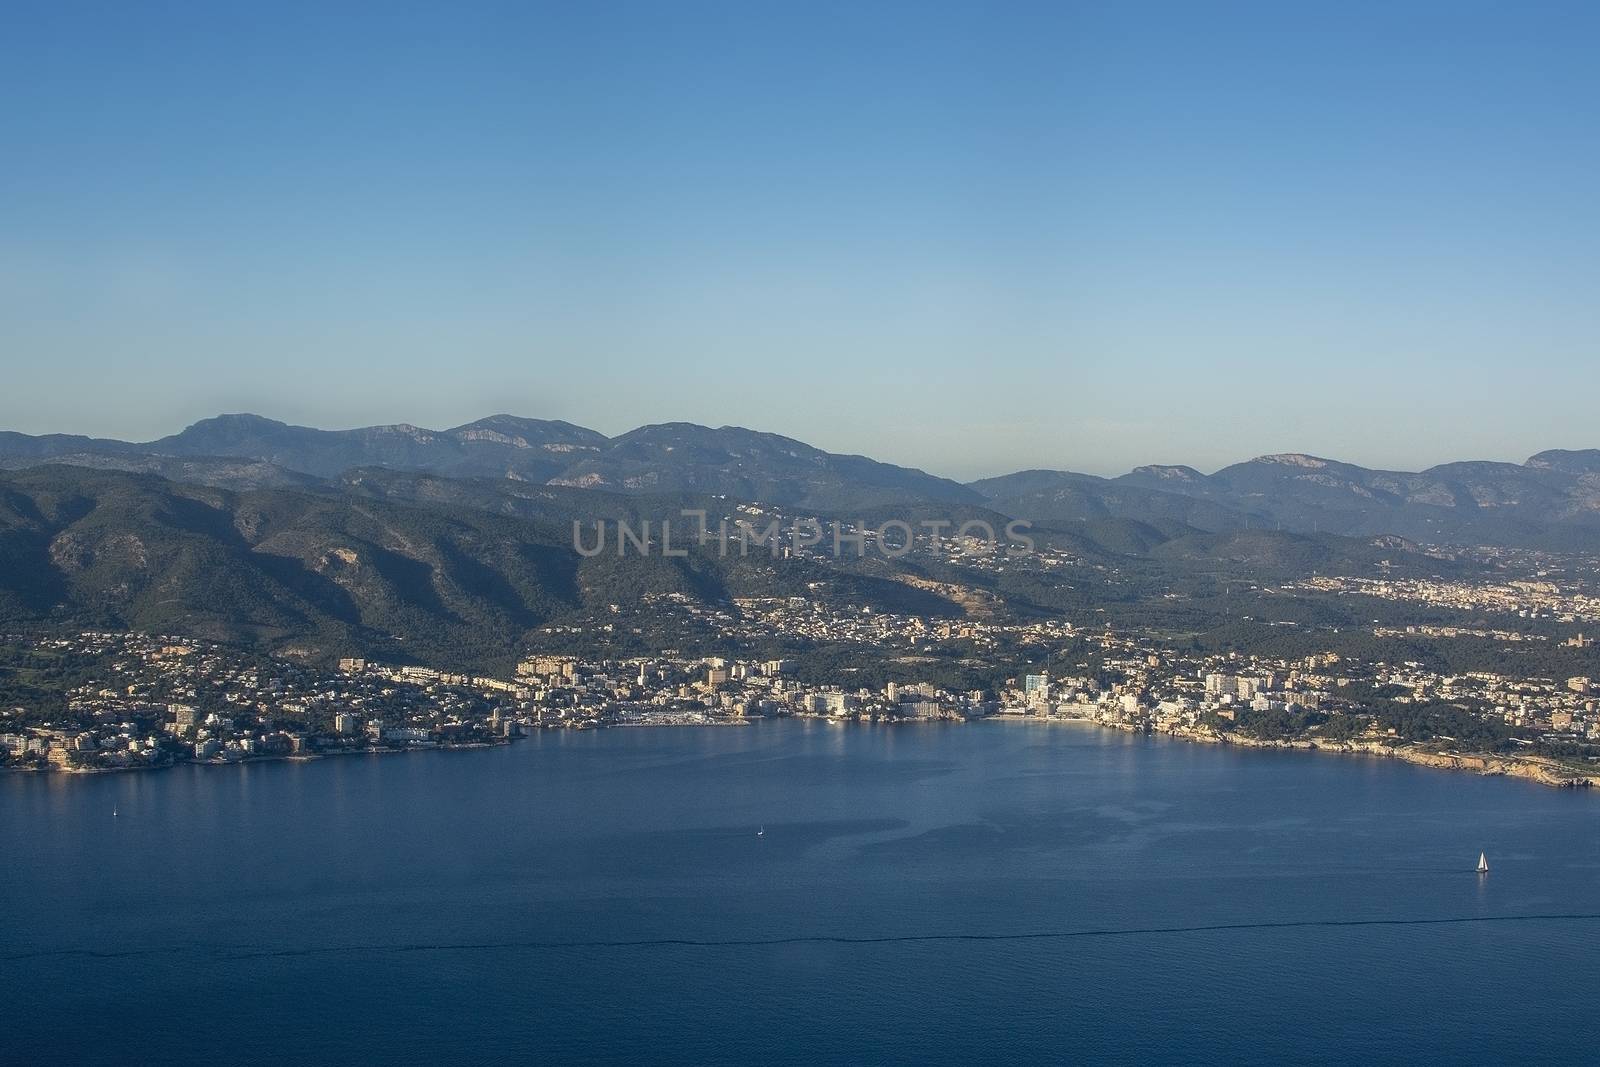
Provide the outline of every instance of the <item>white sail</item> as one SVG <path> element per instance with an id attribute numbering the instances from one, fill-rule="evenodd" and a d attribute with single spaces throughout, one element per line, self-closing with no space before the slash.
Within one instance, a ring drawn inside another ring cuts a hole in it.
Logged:
<path id="1" fill-rule="evenodd" d="M 1489 871 L 1489 867 L 1485 853 L 1480 853 L 1480 859 L 1476 870 L 1481 873 Z"/>

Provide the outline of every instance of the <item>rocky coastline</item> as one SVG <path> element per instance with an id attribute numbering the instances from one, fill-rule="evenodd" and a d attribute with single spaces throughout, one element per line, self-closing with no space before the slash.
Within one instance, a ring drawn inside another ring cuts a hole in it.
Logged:
<path id="1" fill-rule="evenodd" d="M 1311 738 L 1267 740 L 1227 731 L 1215 731 L 1200 727 L 1175 727 L 1154 731 L 1187 741 L 1255 748 L 1308 750 L 1395 759 L 1422 766 L 1494 776 L 1516 777 L 1557 788 L 1584 788 L 1600 786 L 1600 776 L 1577 773 L 1552 760 L 1536 757 L 1429 750 L 1413 744 L 1397 744 L 1380 741 L 1339 741 Z"/>

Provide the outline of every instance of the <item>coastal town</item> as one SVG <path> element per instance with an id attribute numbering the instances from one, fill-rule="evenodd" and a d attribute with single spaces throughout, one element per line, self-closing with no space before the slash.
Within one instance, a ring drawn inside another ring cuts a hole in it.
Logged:
<path id="1" fill-rule="evenodd" d="M 22 673 L 71 675 L 57 700 L 0 707 L 0 754 L 9 768 L 87 772 L 502 744 L 536 730 L 614 727 L 739 725 L 784 716 L 882 724 L 977 721 L 1076 722 L 1211 742 L 1339 749 L 1587 785 L 1600 771 L 1584 746 L 1600 740 L 1600 687 L 1592 676 L 1526 677 L 1479 670 L 1443 673 L 1414 660 L 1358 657 L 1329 651 L 1291 657 L 1195 651 L 1150 635 L 1053 619 L 1031 622 L 939 618 L 833 609 L 800 596 L 707 606 L 670 594 L 646 606 L 688 635 L 697 629 L 733 648 L 757 648 L 762 637 L 780 633 L 798 652 L 792 655 L 699 655 L 668 649 L 632 656 L 532 652 L 505 678 L 345 657 L 328 669 L 175 635 L 87 632 L 68 636 L 11 634 L 2 639 Z M 1562 600 L 1553 587 L 1527 583 L 1485 591 L 1417 583 L 1317 578 L 1319 592 L 1472 601 L 1494 596 L 1501 608 L 1516 610 L 1519 596 L 1571 622 L 1593 622 L 1592 603 Z M 1373 638 L 1524 640 L 1523 633 L 1457 627 L 1372 625 Z M 820 668 L 806 649 L 840 649 L 848 667 Z M 582 627 L 543 631 L 552 644 L 586 641 Z M 951 666 L 982 682 L 951 684 Z M 1578 632 L 1562 643 L 1585 649 L 1592 641 Z M 1416 726 L 1416 710 L 1431 709 L 1430 729 Z M 1439 728 L 1441 708 L 1457 726 Z M 592 637 L 620 625 L 604 621 Z"/>

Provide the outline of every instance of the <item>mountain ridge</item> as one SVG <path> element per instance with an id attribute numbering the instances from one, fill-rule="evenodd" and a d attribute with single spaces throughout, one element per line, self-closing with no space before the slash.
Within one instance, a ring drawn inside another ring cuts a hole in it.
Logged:
<path id="1" fill-rule="evenodd" d="M 353 468 L 378 467 L 458 477 L 500 477 L 543 484 L 600 488 L 625 492 L 683 492 L 715 494 L 786 504 L 835 508 L 917 500 L 977 503 L 980 496 L 958 482 L 861 456 L 830 453 L 791 438 L 735 426 L 712 428 L 682 421 L 646 425 L 614 438 L 572 423 L 497 414 L 442 431 L 400 422 L 338 431 L 299 426 L 245 412 L 202 419 L 176 434 L 143 443 L 62 435 L 0 434 L 0 466 L 13 468 L 72 457 L 80 465 L 108 467 L 131 456 L 194 460 L 251 460 L 319 478 L 334 478 Z"/>
<path id="2" fill-rule="evenodd" d="M 358 469 L 387 469 L 456 478 L 497 478 L 548 486 L 625 493 L 719 497 L 835 512 L 923 502 L 983 507 L 1031 521 L 1077 522 L 1116 518 L 1145 522 L 1177 522 L 1207 531 L 1272 526 L 1303 532 L 1329 531 L 1359 536 L 1391 534 L 1423 541 L 1474 541 L 1536 546 L 1546 542 L 1600 544 L 1600 449 L 1548 449 L 1519 464 L 1484 460 L 1449 461 L 1415 472 L 1369 468 L 1303 452 L 1268 453 L 1206 473 L 1185 464 L 1148 464 L 1111 478 L 1043 467 L 964 483 L 859 455 L 832 453 L 784 435 L 733 425 L 711 427 L 680 421 L 647 424 L 613 437 L 569 422 L 496 414 L 440 431 L 403 422 L 335 431 L 294 425 L 246 412 L 202 419 L 177 433 L 144 444 L 77 435 L 0 433 L 0 467 L 18 469 L 49 462 L 151 473 L 221 488 L 311 488 L 308 479 L 334 479 Z"/>

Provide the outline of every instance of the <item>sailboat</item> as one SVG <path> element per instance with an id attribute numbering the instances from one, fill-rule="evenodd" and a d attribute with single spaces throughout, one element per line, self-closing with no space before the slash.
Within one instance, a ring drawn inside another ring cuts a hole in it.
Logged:
<path id="1" fill-rule="evenodd" d="M 1480 858 L 1476 869 L 1479 874 L 1488 873 L 1489 867 L 1485 853 L 1480 853 Z"/>
<path id="2" fill-rule="evenodd" d="M 764 825 L 758 829 L 757 837 L 764 836 Z"/>

